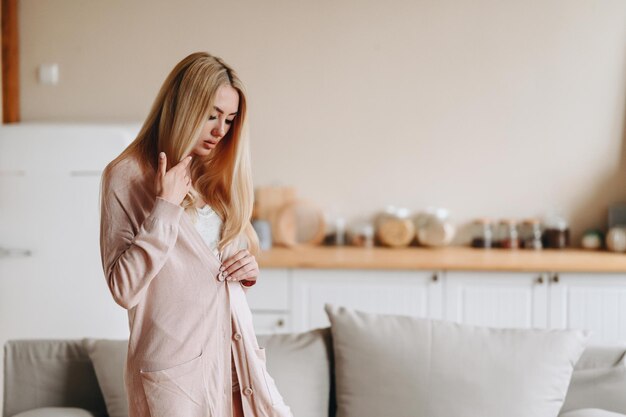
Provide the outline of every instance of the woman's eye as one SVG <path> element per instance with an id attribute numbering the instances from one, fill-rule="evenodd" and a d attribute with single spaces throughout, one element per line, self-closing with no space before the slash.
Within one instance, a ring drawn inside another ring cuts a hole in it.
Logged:
<path id="1" fill-rule="evenodd" d="M 227 120 L 229 119 L 225 120 L 225 123 L 229 125 L 231 125 L 233 123 L 234 119 L 232 120 Z M 218 117 L 216 116 L 211 116 L 213 115 L 209 116 L 208 120 L 214 120 Z"/>

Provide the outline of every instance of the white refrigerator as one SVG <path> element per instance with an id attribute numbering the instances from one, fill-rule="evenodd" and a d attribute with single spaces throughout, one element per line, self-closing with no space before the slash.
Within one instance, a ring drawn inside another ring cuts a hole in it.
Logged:
<path id="1" fill-rule="evenodd" d="M 115 303 L 109 293 L 102 270 L 99 249 L 99 190 L 102 169 L 135 138 L 141 125 L 22 123 L 0 126 L 0 342 L 3 346 L 8 339 L 46 339 L 96 337 L 120 339 L 128 337 L 127 312 Z M 2 403 L 3 383 L 0 383 L 0 404 Z M 3 361 L 0 361 L 0 375 L 3 375 Z"/>

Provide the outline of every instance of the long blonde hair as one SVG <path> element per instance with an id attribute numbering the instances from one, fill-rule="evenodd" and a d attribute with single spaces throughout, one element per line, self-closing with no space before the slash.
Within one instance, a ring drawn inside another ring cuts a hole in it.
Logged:
<path id="1" fill-rule="evenodd" d="M 195 52 L 186 57 L 177 64 L 166 78 L 136 139 L 117 157 L 111 162 L 112 166 L 129 156 L 137 157 L 144 167 L 156 173 L 158 165 L 157 158 L 160 150 L 166 153 L 168 170 L 192 151 L 213 106 L 218 87 L 231 85 L 239 93 L 239 107 L 229 131 L 207 157 L 193 156 L 190 168 L 194 188 L 222 219 L 222 235 L 217 247 L 221 249 L 242 233 L 247 239 L 248 250 L 256 255 L 259 250 L 258 238 L 250 222 L 253 208 L 254 193 L 252 181 L 247 122 L 247 106 L 244 86 L 234 70 L 221 59 L 204 52 Z M 198 197 L 193 190 L 185 196 L 181 205 L 195 220 L 197 215 L 195 205 Z"/>

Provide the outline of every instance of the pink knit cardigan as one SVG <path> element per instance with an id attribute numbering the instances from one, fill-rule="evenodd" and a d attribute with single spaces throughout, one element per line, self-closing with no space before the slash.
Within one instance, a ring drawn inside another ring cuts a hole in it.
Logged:
<path id="1" fill-rule="evenodd" d="M 292 417 L 292 413 L 280 394 L 274 380 L 267 372 L 264 348 L 258 345 L 245 292 L 250 290 L 239 282 L 225 281 L 219 272 L 220 262 L 203 240 L 182 207 L 154 195 L 154 171 L 143 167 L 134 159 L 128 158 L 113 167 L 110 163 L 104 170 L 101 212 L 100 245 L 102 265 L 108 286 L 115 302 L 128 310 L 130 334 L 124 379 L 129 403 L 129 417 L 231 417 L 232 411 L 231 351 L 233 356 L 242 396 L 243 408 L 246 417 Z M 221 254 L 224 260 L 245 246 L 243 236 L 226 246 Z"/>

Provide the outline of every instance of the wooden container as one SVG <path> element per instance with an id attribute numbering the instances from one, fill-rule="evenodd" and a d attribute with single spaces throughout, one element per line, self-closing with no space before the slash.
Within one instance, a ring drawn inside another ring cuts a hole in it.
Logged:
<path id="1" fill-rule="evenodd" d="M 396 218 L 389 216 L 384 216 L 377 221 L 377 236 L 379 240 L 383 245 L 393 247 L 405 247 L 409 245 L 415 236 L 415 227 L 412 220 L 407 218 Z"/>
<path id="2" fill-rule="evenodd" d="M 322 210 L 311 202 L 301 199 L 297 199 L 286 203 L 279 208 L 272 224 L 272 233 L 275 243 L 289 247 L 297 245 L 318 245 L 323 241 L 325 230 L 325 223 Z"/>

